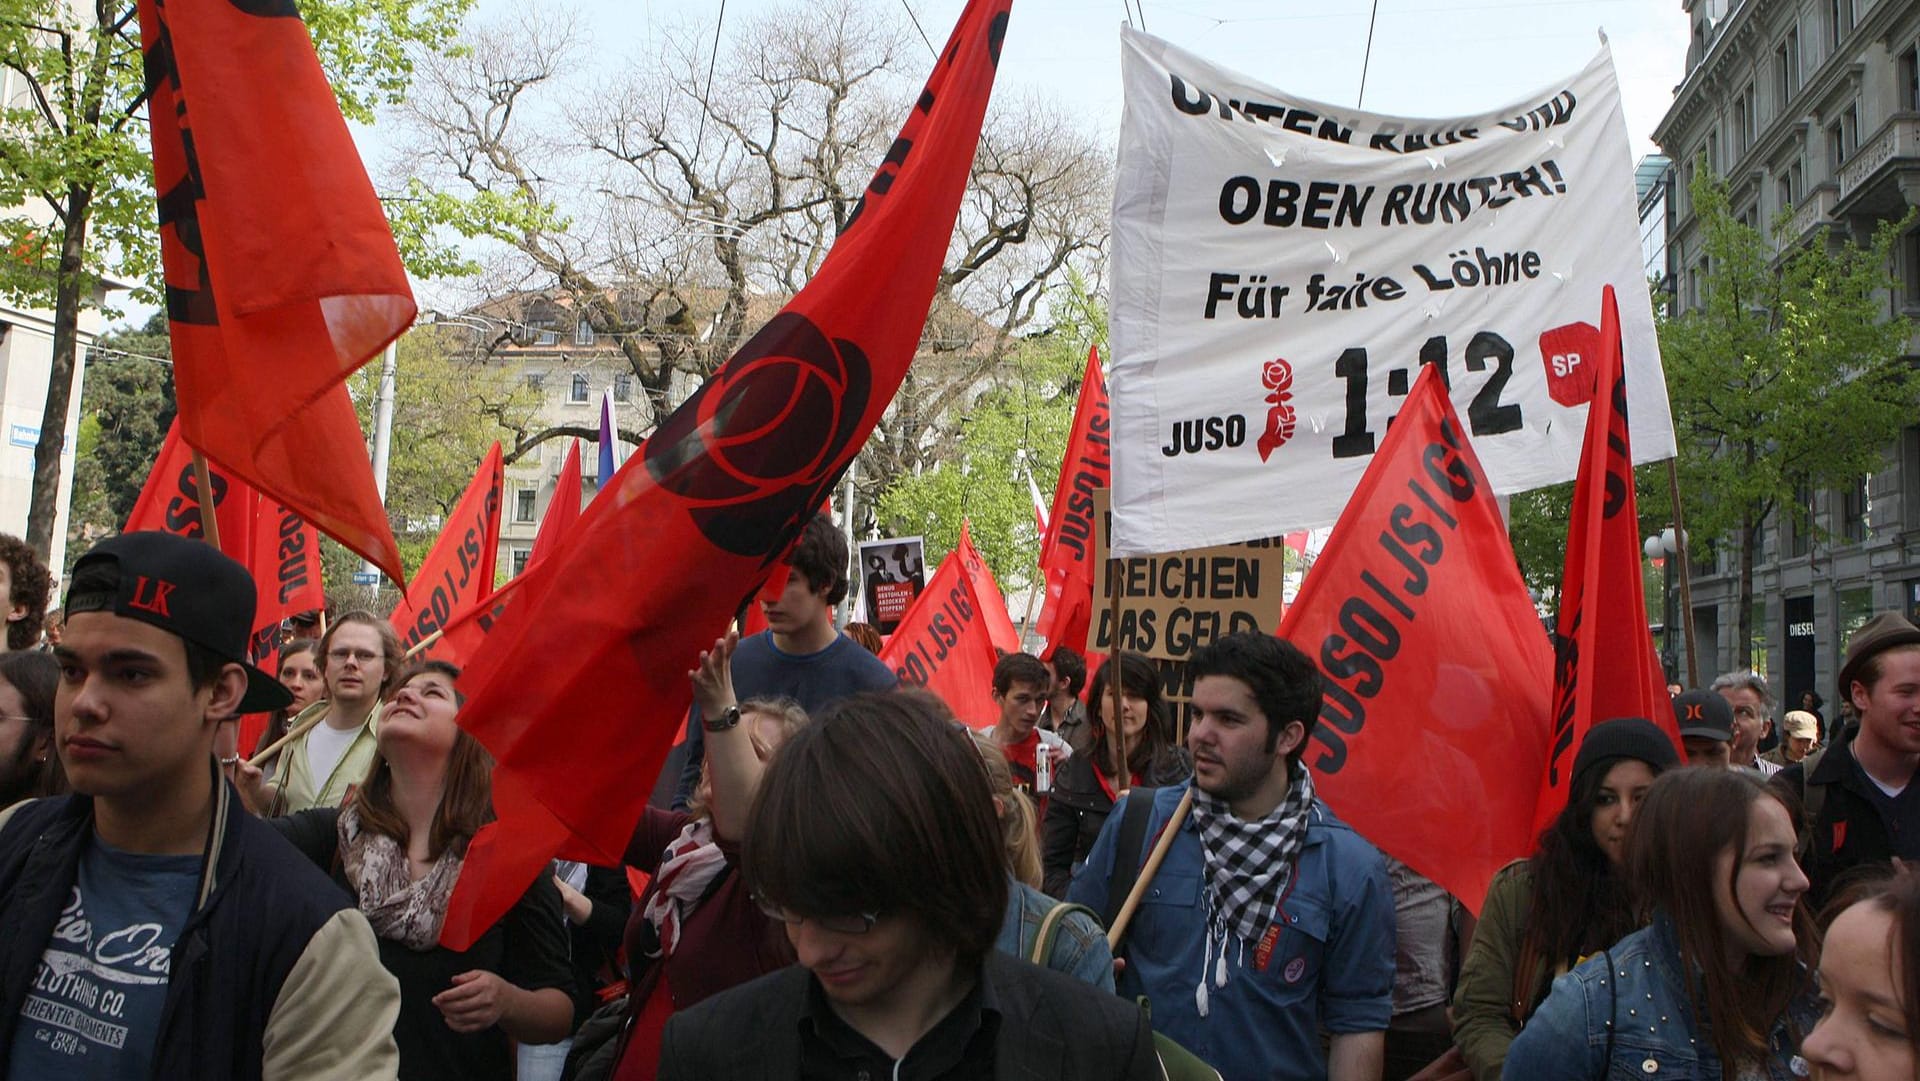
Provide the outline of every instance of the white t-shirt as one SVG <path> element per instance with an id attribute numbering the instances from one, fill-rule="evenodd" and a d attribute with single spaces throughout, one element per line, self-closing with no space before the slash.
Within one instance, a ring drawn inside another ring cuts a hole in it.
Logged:
<path id="1" fill-rule="evenodd" d="M 323 721 L 310 729 L 305 739 L 305 750 L 308 772 L 316 787 L 324 788 L 331 775 L 361 730 L 358 726 L 344 730 L 335 728 Z"/>

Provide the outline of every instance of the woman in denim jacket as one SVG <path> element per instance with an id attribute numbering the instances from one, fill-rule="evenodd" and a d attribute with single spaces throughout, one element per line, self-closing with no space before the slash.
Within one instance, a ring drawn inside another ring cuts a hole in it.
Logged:
<path id="1" fill-rule="evenodd" d="M 1787 808 L 1755 773 L 1697 768 L 1671 772 L 1656 780 L 1640 809 L 1628 846 L 1628 870 L 1638 896 L 1652 910 L 1653 922 L 1555 981 L 1551 994 L 1511 1045 L 1505 1075 L 1528 1081 L 1598 1081 L 1629 1078 L 1657 1081 L 1787 1081 L 1808 1075 L 1797 1046 L 1818 1015 L 1805 962 L 1814 944 L 1802 903 L 1808 881 L 1794 860 L 1795 830 Z"/>

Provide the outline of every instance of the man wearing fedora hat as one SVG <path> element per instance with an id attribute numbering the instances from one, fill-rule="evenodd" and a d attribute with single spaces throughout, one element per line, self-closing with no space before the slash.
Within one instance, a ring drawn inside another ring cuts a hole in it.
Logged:
<path id="1" fill-rule="evenodd" d="M 1913 783 L 1920 761 L 1920 629 L 1896 612 L 1878 614 L 1857 631 L 1850 642 L 1838 677 L 1842 700 L 1852 704 L 1861 721 L 1851 733 L 1782 771 L 1775 780 L 1800 795 L 1805 815 L 1801 861 L 1811 881 L 1811 899 L 1823 904 L 1837 877 L 1850 868 L 1897 858 L 1920 859 L 1920 784 Z"/>
<path id="2" fill-rule="evenodd" d="M 244 813 L 214 759 L 215 729 L 232 714 L 281 708 L 291 699 L 286 689 L 244 660 L 255 607 L 255 586 L 245 569 L 207 544 L 162 533 L 132 533 L 104 541 L 78 560 L 70 579 L 55 708 L 55 742 L 74 794 L 19 804 L 0 812 L 0 1077 L 81 1080 L 100 1078 L 221 1079 L 394 1078 L 398 1060 L 392 1033 L 399 1006 L 398 985 L 381 964 L 370 926 L 346 896 L 270 827 Z"/>

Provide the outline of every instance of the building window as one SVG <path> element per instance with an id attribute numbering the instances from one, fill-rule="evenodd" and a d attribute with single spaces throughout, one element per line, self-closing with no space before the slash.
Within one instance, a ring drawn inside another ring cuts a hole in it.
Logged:
<path id="1" fill-rule="evenodd" d="M 1920 227 L 1903 234 L 1901 238 L 1901 267 L 1905 307 L 1920 307 Z"/>
<path id="2" fill-rule="evenodd" d="M 1904 111 L 1920 111 L 1920 49 L 1911 46 L 1898 56 L 1898 86 L 1900 109 Z"/>
<path id="3" fill-rule="evenodd" d="M 1739 93 L 1735 103 L 1735 127 L 1737 143 L 1733 148 L 1734 156 L 1742 155 L 1752 148 L 1756 140 L 1757 119 L 1756 97 L 1753 85 L 1749 84 Z"/>
<path id="4" fill-rule="evenodd" d="M 1800 86 L 1800 71 L 1798 29 L 1794 26 L 1787 34 L 1775 51 L 1774 60 L 1774 79 L 1777 106 L 1782 111 L 1793 98 Z"/>
<path id="5" fill-rule="evenodd" d="M 1901 488 L 1902 514 L 1906 529 L 1920 529 L 1920 426 L 1908 426 L 1902 430 L 1900 438 Z"/>
<path id="6" fill-rule="evenodd" d="M 514 521 L 521 523 L 530 523 L 535 521 L 535 514 L 536 492 L 531 489 L 523 488 L 515 491 L 515 500 Z"/>
<path id="7" fill-rule="evenodd" d="M 1858 109 L 1856 104 L 1849 104 L 1834 122 L 1828 126 L 1827 131 L 1831 171 L 1837 175 L 1841 168 L 1857 149 L 1858 141 Z"/>
<path id="8" fill-rule="evenodd" d="M 1874 610 L 1871 587 L 1862 586 L 1837 590 L 1836 598 L 1837 624 L 1837 641 L 1832 656 L 1843 656 L 1845 645 L 1862 626 L 1872 617 Z"/>
<path id="9" fill-rule="evenodd" d="M 511 549 L 511 576 L 517 576 L 525 570 L 531 554 L 530 548 L 515 547 Z"/>
<path id="10" fill-rule="evenodd" d="M 1718 134 L 1717 128 L 1709 130 L 1706 134 L 1703 153 L 1706 167 L 1709 173 L 1718 174 L 1721 170 Z"/>
<path id="11" fill-rule="evenodd" d="M 629 374 L 621 373 L 615 375 L 613 383 L 613 393 L 615 401 L 623 403 L 630 401 L 631 397 L 633 377 Z"/>
<path id="12" fill-rule="evenodd" d="M 586 318 L 582 317 L 576 323 L 574 338 L 574 344 L 581 346 L 592 346 L 595 341 L 595 333 L 590 323 Z"/>
<path id="13" fill-rule="evenodd" d="M 1852 544 L 1862 543 L 1869 537 L 1870 525 L 1868 520 L 1870 475 L 1862 475 L 1842 492 L 1840 531 L 1844 542 Z"/>
<path id="14" fill-rule="evenodd" d="M 1830 54 L 1838 51 L 1841 42 L 1853 26 L 1853 7 L 1852 0 L 1827 0 L 1828 45 Z"/>
<path id="15" fill-rule="evenodd" d="M 527 372 L 524 378 L 526 386 L 533 391 L 540 392 L 544 390 L 545 378 L 545 373 L 539 372 Z"/>
<path id="16" fill-rule="evenodd" d="M 1795 505 L 1783 518 L 1787 525 L 1787 557 L 1807 556 L 1810 551 L 1810 543 L 1814 528 L 1813 495 L 1811 487 L 1804 481 L 1795 482 L 1793 498 Z"/>
<path id="17" fill-rule="evenodd" d="M 589 399 L 589 380 L 585 374 L 576 372 L 572 375 L 569 398 L 569 402 L 576 404 L 586 403 Z"/>

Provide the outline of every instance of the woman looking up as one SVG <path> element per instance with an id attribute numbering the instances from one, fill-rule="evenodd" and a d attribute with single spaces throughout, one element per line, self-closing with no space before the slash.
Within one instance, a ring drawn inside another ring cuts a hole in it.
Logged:
<path id="1" fill-rule="evenodd" d="M 447 905 L 473 834 L 493 817 L 490 796 L 491 757 L 455 720 L 461 701 L 455 687 L 458 668 L 432 660 L 401 673 L 385 705 L 371 771 L 342 807 L 309 810 L 275 821 L 284 834 L 347 889 L 376 932 L 382 962 L 401 984 L 401 1008 L 395 1029 L 403 1078 L 510 1081 L 516 1061 L 509 1041 L 543 1045 L 566 1038 L 573 1018 L 572 983 L 560 898 L 550 875 L 539 875 L 514 907 L 464 952 L 438 945 Z"/>

